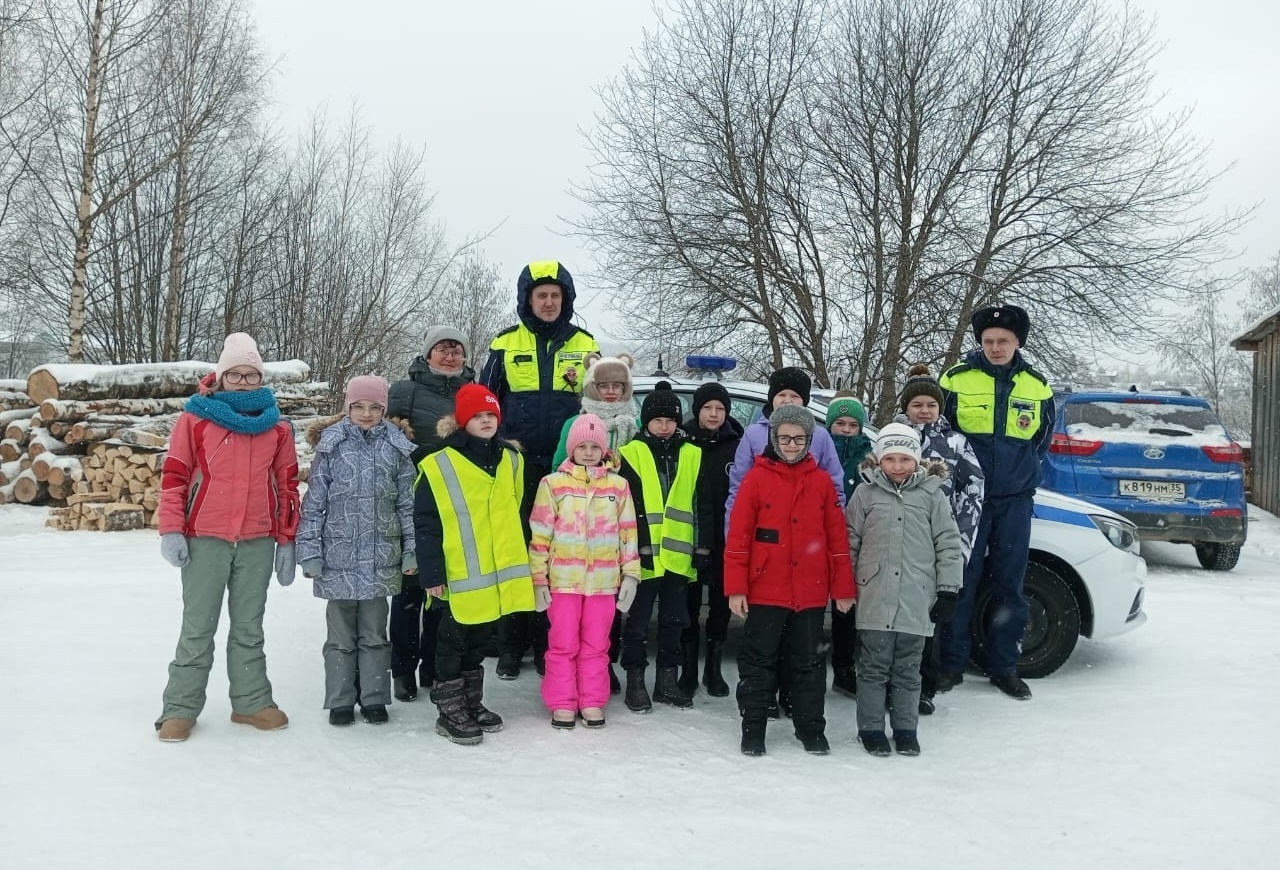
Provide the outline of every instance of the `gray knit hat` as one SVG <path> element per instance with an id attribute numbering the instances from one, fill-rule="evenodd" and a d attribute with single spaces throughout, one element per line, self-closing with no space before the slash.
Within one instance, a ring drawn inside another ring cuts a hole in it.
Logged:
<path id="1" fill-rule="evenodd" d="M 470 354 L 466 338 L 461 331 L 449 326 L 441 325 L 435 325 L 428 328 L 424 340 L 424 356 L 429 356 L 432 349 L 439 343 L 443 341 L 454 341 L 463 346 L 464 358 L 468 358 Z"/>
<path id="2" fill-rule="evenodd" d="M 783 424 L 792 424 L 801 427 L 809 440 L 806 445 L 806 449 L 792 464 L 798 463 L 808 454 L 812 444 L 813 431 L 815 427 L 815 419 L 805 406 L 789 405 L 784 405 L 772 410 L 769 419 L 769 443 L 780 460 L 786 462 L 778 446 L 777 437 L 777 429 Z"/>

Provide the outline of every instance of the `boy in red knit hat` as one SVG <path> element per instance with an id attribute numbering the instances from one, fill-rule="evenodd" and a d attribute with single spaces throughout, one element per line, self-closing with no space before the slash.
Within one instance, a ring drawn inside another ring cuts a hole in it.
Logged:
<path id="1" fill-rule="evenodd" d="M 515 446 L 497 437 L 502 408 L 493 393 L 478 384 L 466 384 L 456 394 L 454 415 L 442 418 L 436 429 L 446 446 L 420 460 L 415 501 L 416 553 L 424 591 L 445 606 L 439 629 L 432 700 L 440 711 L 435 730 L 453 742 L 466 745 L 480 743 L 484 732 L 501 731 L 503 720 L 483 705 L 483 646 L 495 621 L 503 615 L 534 610 L 533 586 L 520 509 L 524 494 L 524 459 Z"/>

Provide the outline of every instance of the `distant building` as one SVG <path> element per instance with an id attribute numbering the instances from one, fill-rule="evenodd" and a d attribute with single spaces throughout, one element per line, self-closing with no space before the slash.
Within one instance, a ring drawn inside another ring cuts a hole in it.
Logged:
<path id="1" fill-rule="evenodd" d="M 1263 317 L 1231 342 L 1234 349 L 1254 353 L 1252 387 L 1251 501 L 1269 512 L 1280 513 L 1280 307 Z"/>

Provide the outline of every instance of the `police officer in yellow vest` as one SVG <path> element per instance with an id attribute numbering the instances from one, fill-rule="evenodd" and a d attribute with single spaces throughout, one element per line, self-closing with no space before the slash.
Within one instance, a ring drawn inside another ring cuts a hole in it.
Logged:
<path id="1" fill-rule="evenodd" d="M 940 670 L 937 691 L 945 692 L 961 681 L 969 659 L 974 603 L 979 582 L 987 573 L 994 588 L 988 635 L 991 646 L 987 668 L 991 683 L 1007 694 L 1022 701 L 1031 697 L 1031 691 L 1016 673 L 1029 608 L 1023 593 L 1035 490 L 1040 480 L 1040 464 L 1050 442 L 1055 413 L 1053 394 L 1045 378 L 1027 363 L 1019 350 L 1025 343 L 1031 326 L 1026 310 L 1011 304 L 975 310 L 970 323 L 980 347 L 944 373 L 939 382 L 945 394 L 944 414 L 970 441 L 985 475 L 985 496 L 981 519 L 964 577 L 964 584 L 952 619 L 939 627 Z"/>
<path id="2" fill-rule="evenodd" d="M 497 396 L 503 408 L 502 437 L 519 442 L 524 452 L 527 502 L 521 512 L 526 521 L 539 480 L 553 470 L 551 463 L 564 422 L 578 413 L 587 355 L 600 350 L 592 334 L 572 324 L 576 294 L 571 273 L 557 260 L 528 263 L 517 280 L 517 307 L 520 323 L 496 335 L 490 346 L 490 355 L 477 381 Z M 536 664 L 546 652 L 546 614 L 529 615 L 520 614 L 502 620 L 499 629 L 499 659 L 495 674 L 504 679 L 518 678 L 520 660 L 531 641 Z"/>
<path id="3" fill-rule="evenodd" d="M 420 460 L 415 497 L 415 527 L 423 589 L 443 606 L 436 645 L 435 680 L 430 696 L 439 709 L 436 732 L 458 744 L 480 743 L 484 732 L 501 731 L 503 720 L 483 705 L 483 648 L 491 636 L 492 624 L 504 615 L 534 610 L 534 594 L 520 507 L 524 492 L 523 458 L 511 445 L 497 437 L 502 409 L 493 393 L 476 384 L 466 384 L 456 394 L 454 415 L 442 418 L 437 428 L 445 447 Z"/>
<path id="4" fill-rule="evenodd" d="M 703 452 L 677 428 L 684 413 L 679 399 L 664 380 L 657 383 L 641 407 L 641 432 L 621 449 L 620 475 L 628 481 L 636 507 L 642 578 L 624 624 L 621 663 L 627 674 L 625 703 L 632 712 L 650 712 L 653 700 L 679 707 L 692 707 L 692 695 L 678 684 L 682 632 L 689 624 L 687 593 L 699 570 L 710 566 L 711 551 L 698 543 L 711 540 L 712 508 L 708 500 L 697 497 Z M 646 639 L 655 601 L 659 604 L 657 666 L 657 678 L 651 699 L 646 686 Z"/>

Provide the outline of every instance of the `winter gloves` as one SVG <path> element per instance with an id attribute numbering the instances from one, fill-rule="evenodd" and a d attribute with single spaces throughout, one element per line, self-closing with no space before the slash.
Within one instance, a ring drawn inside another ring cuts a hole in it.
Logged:
<path id="1" fill-rule="evenodd" d="M 277 580 L 281 586 L 289 586 L 294 580 L 296 575 L 295 546 L 293 542 L 277 544 L 274 563 L 274 568 Z"/>
<path id="2" fill-rule="evenodd" d="M 627 614 L 636 596 L 639 582 L 638 578 L 631 575 L 624 575 L 621 582 L 617 595 L 617 600 L 616 605 L 619 612 Z"/>
<path id="3" fill-rule="evenodd" d="M 936 600 L 928 612 L 932 623 L 944 623 L 950 621 L 956 608 L 958 596 L 955 591 L 939 591 Z"/>
<path id="4" fill-rule="evenodd" d="M 546 612 L 550 608 L 552 601 L 551 593 L 549 587 L 545 585 L 539 585 L 534 587 L 535 606 L 535 611 L 541 613 Z"/>
<path id="5" fill-rule="evenodd" d="M 187 539 L 181 532 L 169 532 L 161 535 L 161 552 L 164 559 L 174 567 L 181 568 L 186 566 L 189 562 L 189 553 Z"/>

